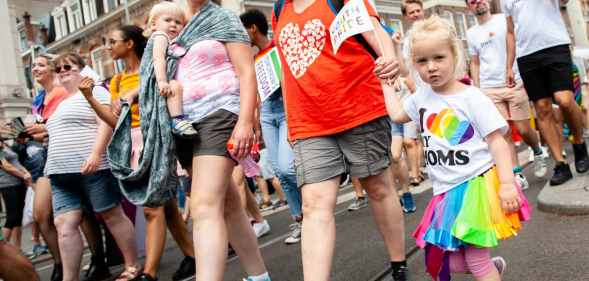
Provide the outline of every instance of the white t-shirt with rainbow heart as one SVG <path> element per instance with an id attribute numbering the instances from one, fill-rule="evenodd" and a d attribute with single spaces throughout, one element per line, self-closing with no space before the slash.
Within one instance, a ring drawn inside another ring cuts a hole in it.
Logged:
<path id="1" fill-rule="evenodd" d="M 468 87 L 462 91 L 451 95 L 443 95 L 435 93 L 430 87 L 418 88 L 416 93 L 407 97 L 404 102 L 404 109 L 412 120 L 419 123 L 423 138 L 425 159 L 428 167 L 428 171 L 433 183 L 434 195 L 442 194 L 464 182 L 482 174 L 493 166 L 494 161 L 484 137 L 499 129 L 503 134 L 507 132 L 508 127 L 507 123 L 500 114 L 491 100 L 476 87 Z"/>

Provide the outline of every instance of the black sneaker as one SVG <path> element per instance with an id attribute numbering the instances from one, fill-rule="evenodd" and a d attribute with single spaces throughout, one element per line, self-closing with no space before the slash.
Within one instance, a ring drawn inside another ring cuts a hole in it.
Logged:
<path id="1" fill-rule="evenodd" d="M 581 143 L 583 144 L 573 144 L 573 150 L 574 154 L 575 166 L 577 173 L 584 173 L 588 171 L 589 169 L 589 156 L 587 150 L 587 148 L 585 142 Z"/>
<path id="2" fill-rule="evenodd" d="M 85 274 L 84 281 L 98 281 L 106 279 L 112 276 L 107 265 L 103 262 L 97 262 L 93 259 L 92 259 L 89 267 Z"/>
<path id="3" fill-rule="evenodd" d="M 393 270 L 392 275 L 393 280 L 396 281 L 409 281 L 409 272 L 407 267 L 405 266 L 401 266 L 399 269 L 395 270 Z"/>
<path id="4" fill-rule="evenodd" d="M 172 278 L 173 281 L 178 281 L 183 280 L 189 277 L 193 277 L 194 276 L 196 271 L 195 264 L 195 259 L 191 257 L 187 256 L 186 256 L 181 263 L 180 266 L 174 274 Z"/>
<path id="5" fill-rule="evenodd" d="M 62 281 L 63 279 L 63 272 L 62 265 L 60 264 L 54 264 L 54 267 L 51 276 L 50 280 L 53 281 Z"/>
<path id="6" fill-rule="evenodd" d="M 568 164 L 564 162 L 562 162 L 555 165 L 553 175 L 550 181 L 550 186 L 555 186 L 560 185 L 566 182 L 572 178 L 572 173 Z"/>

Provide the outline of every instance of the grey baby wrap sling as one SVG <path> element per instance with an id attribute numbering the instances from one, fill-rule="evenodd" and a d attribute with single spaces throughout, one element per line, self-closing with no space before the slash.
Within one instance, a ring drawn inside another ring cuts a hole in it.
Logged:
<path id="1" fill-rule="evenodd" d="M 136 169 L 132 169 L 130 164 L 132 147 L 131 134 L 131 114 L 129 105 L 123 105 L 120 117 L 107 150 L 108 156 L 113 173 L 119 181 L 121 191 L 128 200 L 135 205 L 150 206 L 161 206 L 174 196 L 178 183 L 176 172 L 175 142 L 171 132 L 170 121 L 165 98 L 159 95 L 153 64 L 153 41 L 149 40 L 142 58 L 140 68 L 140 88 L 139 101 L 141 130 L 144 143 L 144 147 Z M 249 38 L 239 18 L 231 12 L 209 1 L 198 14 L 192 17 L 175 41 L 174 46 L 168 50 L 167 61 L 167 79 L 173 79 L 177 69 L 179 59 L 196 43 L 206 40 L 215 40 L 221 42 L 238 42 L 249 43 Z"/>

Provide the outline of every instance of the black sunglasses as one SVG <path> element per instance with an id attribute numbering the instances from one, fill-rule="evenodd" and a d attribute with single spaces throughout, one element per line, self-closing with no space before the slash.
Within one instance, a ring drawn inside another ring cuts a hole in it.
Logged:
<path id="1" fill-rule="evenodd" d="M 56 73 L 58 73 L 58 74 L 62 72 L 62 70 L 65 71 L 70 71 L 72 68 L 72 66 L 67 64 L 62 65 L 64 66 L 57 66 L 55 69 Z"/>

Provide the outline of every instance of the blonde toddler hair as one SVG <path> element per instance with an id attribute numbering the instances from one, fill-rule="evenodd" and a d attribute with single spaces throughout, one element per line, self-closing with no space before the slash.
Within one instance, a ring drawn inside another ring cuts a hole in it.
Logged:
<path id="1" fill-rule="evenodd" d="M 178 16 L 182 19 L 183 24 L 187 23 L 186 22 L 186 14 L 184 10 L 183 10 L 181 6 L 173 2 L 164 1 L 154 5 L 150 11 L 146 27 L 143 33 L 144 37 L 150 37 L 152 33 L 152 26 L 159 16 L 166 14 L 172 14 Z"/>
<path id="2" fill-rule="evenodd" d="M 465 66 L 464 53 L 462 43 L 458 37 L 455 27 L 447 19 L 441 18 L 437 15 L 433 15 L 427 19 L 415 22 L 412 27 L 408 32 L 409 58 L 405 58 L 409 63 L 410 68 L 412 72 L 416 72 L 413 66 L 413 47 L 416 42 L 425 40 L 440 39 L 447 43 L 450 47 L 451 51 L 454 56 L 454 74 L 455 78 L 461 78 L 465 72 Z"/>

